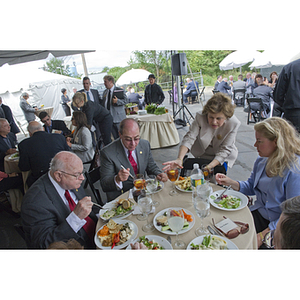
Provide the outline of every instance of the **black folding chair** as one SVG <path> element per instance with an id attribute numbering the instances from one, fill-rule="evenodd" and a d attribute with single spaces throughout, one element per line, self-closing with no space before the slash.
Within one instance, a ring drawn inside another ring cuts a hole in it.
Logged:
<path id="1" fill-rule="evenodd" d="M 199 97 L 202 101 L 205 101 L 205 93 L 204 95 L 205 86 L 204 86 L 201 91 Z"/>
<path id="2" fill-rule="evenodd" d="M 86 181 L 87 183 L 90 187 L 97 202 L 99 204 L 103 206 L 105 203 L 102 201 L 99 189 L 96 188 L 94 184 L 98 181 L 100 181 L 100 166 L 90 171 L 85 172 Z"/>
<path id="3" fill-rule="evenodd" d="M 247 125 L 250 123 L 255 123 L 261 121 L 263 118 L 262 114 L 264 110 L 262 98 L 247 98 L 247 101 L 249 108 L 248 112 Z M 253 120 L 252 122 L 252 118 L 253 116 Z"/>
<path id="4" fill-rule="evenodd" d="M 235 89 L 233 92 L 233 100 L 237 107 L 238 106 L 244 106 L 245 101 L 246 97 L 246 89 L 244 88 L 242 89 Z M 236 96 L 236 94 L 243 94 L 243 96 Z"/>

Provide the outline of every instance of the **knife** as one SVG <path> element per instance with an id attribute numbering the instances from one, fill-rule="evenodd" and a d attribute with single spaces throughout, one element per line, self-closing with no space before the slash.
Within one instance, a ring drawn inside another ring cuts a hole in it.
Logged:
<path id="1" fill-rule="evenodd" d="M 207 228 L 211 234 L 216 235 L 220 235 L 209 225 L 208 224 Z"/>

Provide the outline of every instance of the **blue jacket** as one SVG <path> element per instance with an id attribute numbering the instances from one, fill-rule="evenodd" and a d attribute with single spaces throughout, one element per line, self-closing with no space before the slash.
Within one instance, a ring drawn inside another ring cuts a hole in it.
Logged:
<path id="1" fill-rule="evenodd" d="M 228 91 L 226 90 L 231 90 L 231 88 L 226 81 L 221 81 L 223 82 L 220 82 L 217 88 L 217 90 L 223 93 L 228 94 Z"/>
<path id="2" fill-rule="evenodd" d="M 253 170 L 248 180 L 246 181 L 238 181 L 240 185 L 240 192 L 247 195 L 256 195 L 257 199 L 254 204 L 250 209 L 252 211 L 258 209 L 259 213 L 266 219 L 270 221 L 269 227 L 271 231 L 275 228 L 281 213 L 280 204 L 290 198 L 300 195 L 300 170 L 296 169 L 295 167 L 291 169 L 285 169 L 283 178 L 279 176 L 271 177 L 267 177 L 265 170 L 266 163 L 268 158 L 264 157 L 258 157 L 254 164 Z M 298 162 L 300 165 L 300 158 L 298 155 Z"/>

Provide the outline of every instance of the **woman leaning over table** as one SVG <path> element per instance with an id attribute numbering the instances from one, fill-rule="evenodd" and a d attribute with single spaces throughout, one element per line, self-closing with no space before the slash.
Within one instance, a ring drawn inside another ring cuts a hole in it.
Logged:
<path id="1" fill-rule="evenodd" d="M 187 152 L 191 152 L 194 157 L 201 158 L 199 165 L 206 164 L 212 168 L 216 167 L 215 171 L 226 174 L 226 169 L 223 165 L 225 161 L 229 165 L 227 166 L 232 167 L 238 155 L 238 151 L 235 145 L 236 135 L 241 122 L 234 116 L 234 110 L 235 106 L 231 104 L 231 99 L 223 93 L 218 93 L 209 99 L 203 109 L 202 113 L 198 112 L 188 131 L 182 141 L 177 159 L 163 163 L 165 171 L 171 168 L 182 167 L 183 159 Z"/>
<path id="2" fill-rule="evenodd" d="M 67 143 L 68 145 L 71 149 L 82 161 L 84 163 L 92 160 L 94 155 L 94 151 L 92 143 L 92 137 L 90 131 L 90 127 L 87 123 L 87 119 L 85 114 L 83 112 L 79 111 L 74 111 L 72 117 L 72 125 L 77 127 L 74 133 L 73 138 L 67 138 Z"/>
<path id="3" fill-rule="evenodd" d="M 252 173 L 247 181 L 236 181 L 231 179 L 223 174 L 216 174 L 216 179 L 219 185 L 231 185 L 233 189 L 241 192 L 247 195 L 256 195 L 256 200 L 253 206 L 249 207 L 253 216 L 257 234 L 258 248 L 262 245 L 264 236 L 271 230 L 275 229 L 281 213 L 280 204 L 287 199 L 300 195 L 300 140 L 296 132 L 295 128 L 283 119 L 276 117 L 266 119 L 254 125 L 256 141 L 254 145 L 257 149 L 259 156 L 255 161 Z"/>

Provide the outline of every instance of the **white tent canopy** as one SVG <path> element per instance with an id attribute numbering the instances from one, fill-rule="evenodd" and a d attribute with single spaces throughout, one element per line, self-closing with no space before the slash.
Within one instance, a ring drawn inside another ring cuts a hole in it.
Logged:
<path id="1" fill-rule="evenodd" d="M 261 53 L 255 50 L 238 50 L 236 51 L 231 53 L 223 59 L 219 65 L 220 70 L 228 70 L 241 67 L 250 62 L 252 62 L 261 55 Z"/>
<path id="2" fill-rule="evenodd" d="M 145 81 L 148 79 L 149 74 L 151 74 L 151 73 L 143 69 L 131 69 L 120 76 L 116 83 L 117 86 L 122 86 L 122 85 L 135 83 Z"/>
<path id="3" fill-rule="evenodd" d="M 53 107 L 54 109 L 52 115 L 52 119 L 62 119 L 66 116 L 60 103 L 62 94 L 61 89 L 66 87 L 69 97 L 73 87 L 80 89 L 82 88 L 82 84 L 81 80 L 44 71 L 43 70 L 31 68 L 26 64 L 12 66 L 6 65 L 0 68 L 0 95 L 3 99 L 3 103 L 9 106 L 11 109 L 15 118 L 19 121 L 25 131 L 26 130 L 27 124 L 22 110 L 19 105 L 21 94 L 26 91 L 30 95 L 29 102 L 31 105 L 36 104 L 39 108 L 42 104 L 46 107 Z"/>
<path id="4" fill-rule="evenodd" d="M 253 68 L 268 68 L 274 66 L 282 66 L 300 58 L 300 51 L 298 50 L 284 49 L 280 49 L 274 48 L 276 49 L 272 49 L 266 50 L 262 53 L 260 57 L 256 58 L 250 66 L 251 70 Z"/>

